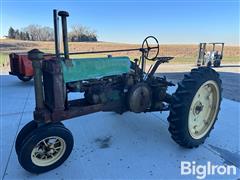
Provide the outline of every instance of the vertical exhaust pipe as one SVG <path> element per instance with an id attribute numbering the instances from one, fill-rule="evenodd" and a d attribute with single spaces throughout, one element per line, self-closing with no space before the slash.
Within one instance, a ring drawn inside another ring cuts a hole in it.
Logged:
<path id="1" fill-rule="evenodd" d="M 58 59 L 60 56 L 60 44 L 59 29 L 59 18 L 57 14 L 57 10 L 55 9 L 54 8 L 53 13 L 54 28 L 54 32 L 55 46 L 55 50 L 56 58 Z"/>
<path id="2" fill-rule="evenodd" d="M 64 55 L 65 59 L 69 59 L 69 55 L 68 42 L 67 26 L 67 18 L 69 15 L 69 13 L 65 11 L 60 11 L 59 10 L 58 15 L 61 16 L 62 24 L 62 31 L 63 41 L 64 51 Z"/>

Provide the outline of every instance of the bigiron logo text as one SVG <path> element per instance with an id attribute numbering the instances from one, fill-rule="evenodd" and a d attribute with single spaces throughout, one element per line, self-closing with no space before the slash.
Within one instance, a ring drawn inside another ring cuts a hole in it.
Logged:
<path id="1" fill-rule="evenodd" d="M 198 179 L 203 179 L 210 175 L 236 175 L 237 171 L 236 167 L 232 165 L 215 165 L 208 161 L 207 164 L 203 165 L 202 164 L 198 164 L 194 161 L 191 162 L 187 161 L 181 161 L 181 175 L 193 175 Z"/>

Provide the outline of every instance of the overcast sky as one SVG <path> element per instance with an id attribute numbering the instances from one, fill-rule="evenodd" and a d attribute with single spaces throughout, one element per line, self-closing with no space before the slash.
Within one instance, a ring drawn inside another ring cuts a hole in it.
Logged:
<path id="1" fill-rule="evenodd" d="M 43 0 L 37 1 L 23 0 L 2 0 L 1 5 L 1 30 L 0 35 L 6 35 L 10 26 L 20 29 L 31 24 L 39 24 L 43 26 L 53 26 L 52 19 L 52 10 L 55 8 L 61 10 L 67 10 L 70 14 L 68 21 L 69 28 L 74 24 L 82 24 L 96 30 L 100 40 L 114 42 L 139 43 L 148 35 L 153 35 L 157 37 L 161 44 L 174 43 L 189 43 L 194 44 L 205 41 L 207 42 L 220 41 L 230 44 L 239 44 L 239 0 L 197 0 L 193 1 L 187 0 L 182 1 L 172 0 L 145 0 L 131 1 L 124 0 L 108 1 L 96 0 L 92 1 L 70 0 L 55 0 L 49 1 Z"/>

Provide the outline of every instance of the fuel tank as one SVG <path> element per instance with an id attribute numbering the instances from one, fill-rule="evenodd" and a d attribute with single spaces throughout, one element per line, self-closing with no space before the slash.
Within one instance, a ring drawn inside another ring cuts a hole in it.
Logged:
<path id="1" fill-rule="evenodd" d="M 96 79 L 101 78 L 105 76 L 119 75 L 130 72 L 130 61 L 129 57 L 125 56 L 120 56 L 122 57 L 91 58 L 70 59 L 70 63 L 66 62 L 62 61 L 61 60 L 61 64 L 63 73 L 63 78 L 65 83 L 82 80 Z"/>

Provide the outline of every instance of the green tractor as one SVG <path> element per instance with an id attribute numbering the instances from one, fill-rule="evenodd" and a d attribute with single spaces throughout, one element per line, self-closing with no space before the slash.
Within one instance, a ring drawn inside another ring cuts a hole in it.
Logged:
<path id="1" fill-rule="evenodd" d="M 213 127 L 219 112 L 221 100 L 221 81 L 218 74 L 210 68 L 204 67 L 200 67 L 196 69 L 192 69 L 190 73 L 185 75 L 182 81 L 178 83 L 176 92 L 172 94 L 167 93 L 168 86 L 176 86 L 164 77 L 154 76 L 155 73 L 160 64 L 169 62 L 174 57 L 159 57 L 159 47 L 158 40 L 152 36 L 147 37 L 140 48 L 134 49 L 124 49 L 105 51 L 83 52 L 75 52 L 69 53 L 68 48 L 67 25 L 66 19 L 69 15 L 67 12 L 54 10 L 55 44 L 56 54 L 47 54 L 35 49 L 28 52 L 28 57 L 32 62 L 34 70 L 34 84 L 36 105 L 32 120 L 21 129 L 16 139 L 15 147 L 19 162 L 24 169 L 32 173 L 42 173 L 53 169 L 59 166 L 67 159 L 71 152 L 74 144 L 73 135 L 64 125 L 61 121 L 68 119 L 101 111 L 109 112 L 110 111 L 120 114 L 128 111 L 136 113 L 158 112 L 169 111 L 169 131 L 174 141 L 185 148 L 192 148 L 197 147 L 205 141 Z M 132 61 L 126 56 L 113 57 L 115 56 L 89 58 L 70 58 L 70 55 L 79 54 L 107 53 L 116 52 L 126 52 L 128 51 L 141 51 L 141 57 Z M 59 46 L 58 20 L 61 16 L 64 53 L 60 53 Z M 73 100 L 69 100 L 68 97 L 70 92 L 81 92 L 83 96 Z M 145 67 L 146 59 L 155 63 L 149 70 L 145 72 Z M 52 56 L 52 58 L 45 60 L 45 56 Z M 151 39 L 156 43 L 149 43 Z"/>

